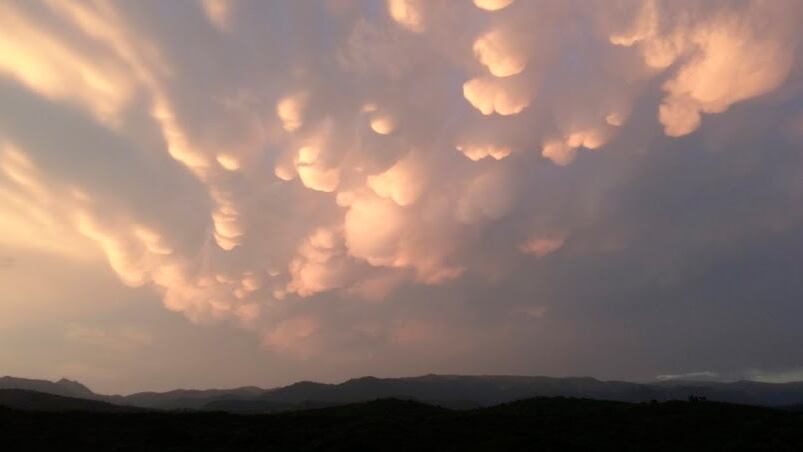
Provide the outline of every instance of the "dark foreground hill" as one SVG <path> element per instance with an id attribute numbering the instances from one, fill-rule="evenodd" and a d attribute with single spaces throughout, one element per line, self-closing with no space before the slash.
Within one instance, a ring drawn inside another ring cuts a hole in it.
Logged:
<path id="1" fill-rule="evenodd" d="M 138 408 L 94 400 L 63 396 L 33 391 L 17 389 L 0 389 L 0 407 L 22 410 L 60 412 L 77 411 L 111 413 L 128 412 L 140 412 L 145 410 Z"/>
<path id="2" fill-rule="evenodd" d="M 619 451 L 736 450 L 803 451 L 803 413 L 712 402 L 672 402 L 636 404 L 584 399 L 538 398 L 486 408 L 456 411 L 410 401 L 387 399 L 335 407 L 267 415 L 243 415 L 209 412 L 92 413 L 88 412 L 56 413 L 0 409 L 0 429 L 4 450 L 60 450 L 271 451 L 350 451 L 367 450 L 400 451 L 614 450 Z"/>

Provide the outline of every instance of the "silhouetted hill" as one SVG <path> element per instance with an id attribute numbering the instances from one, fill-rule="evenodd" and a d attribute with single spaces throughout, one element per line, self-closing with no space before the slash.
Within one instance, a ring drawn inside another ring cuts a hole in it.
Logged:
<path id="1" fill-rule="evenodd" d="M 155 409 L 201 409 L 207 404 L 213 401 L 230 399 L 243 400 L 251 399 L 263 394 L 266 390 L 255 387 L 242 387 L 233 389 L 187 390 L 176 390 L 165 392 L 144 392 L 123 396 L 104 396 L 105 400 L 115 403 Z"/>
<path id="2" fill-rule="evenodd" d="M 0 378 L 0 389 L 20 389 L 70 397 L 75 397 L 87 399 L 96 399 L 100 397 L 85 386 L 78 382 L 66 379 L 62 379 L 56 382 L 53 382 L 45 380 L 29 379 L 6 376 Z"/>
<path id="3" fill-rule="evenodd" d="M 142 409 L 133 407 L 122 406 L 100 401 L 49 394 L 39 392 L 20 389 L 0 389 L 0 407 L 11 408 L 21 410 L 46 411 L 60 412 L 67 411 L 114 412 L 135 412 L 142 411 Z"/>
<path id="4" fill-rule="evenodd" d="M 784 406 L 803 405 L 803 382 L 776 384 L 744 381 L 728 383 L 714 382 L 675 381 L 647 384 L 613 381 L 602 381 L 592 378 L 561 378 L 518 376 L 468 376 L 426 375 L 417 377 L 393 378 L 362 377 L 337 384 L 314 383 L 306 381 L 268 390 L 255 387 L 244 387 L 232 389 L 180 390 L 165 392 L 145 392 L 124 396 L 95 394 L 80 383 L 64 380 L 53 382 L 6 377 L 0 380 L 0 388 L 11 387 L 153 409 L 226 411 L 244 413 L 269 413 L 363 402 L 381 398 L 411 399 L 450 408 L 465 409 L 490 406 L 526 398 L 559 396 L 630 402 L 685 400 L 692 396 L 699 396 L 714 401 L 767 406 Z"/>
<path id="5" fill-rule="evenodd" d="M 351 403 L 391 397 L 416 400 L 443 405 L 449 407 L 453 404 L 465 407 L 470 404 L 477 406 L 486 406 L 523 398 L 538 396 L 571 396 L 632 401 L 650 400 L 659 394 L 642 385 L 620 382 L 603 382 L 590 378 L 564 378 L 497 376 L 449 376 L 427 375 L 419 377 L 399 378 L 382 378 L 366 377 L 349 380 L 340 384 L 299 383 L 267 392 L 260 396 L 261 400 L 291 404 L 313 401 L 321 403 L 336 404 Z"/>
<path id="6" fill-rule="evenodd" d="M 613 381 L 605 382 L 591 378 L 568 378 L 493 376 L 450 376 L 428 375 L 420 377 L 382 379 L 370 377 L 349 380 L 340 384 L 326 384 L 303 382 L 268 391 L 246 400 L 232 397 L 204 407 L 237 412 L 274 412 L 285 407 L 325 406 L 359 402 L 391 397 L 416 400 L 446 407 L 463 409 L 493 405 L 531 397 L 554 397 L 559 396 L 630 402 L 685 400 L 692 396 L 734 403 L 775 406 L 803 403 L 803 383 L 775 384 L 747 382 L 729 383 L 698 383 L 658 384 L 652 385 Z"/>
<path id="7" fill-rule="evenodd" d="M 312 403 L 305 404 L 291 404 L 276 402 L 271 402 L 263 400 L 228 398 L 211 400 L 203 405 L 199 410 L 208 411 L 216 411 L 246 414 L 263 414 L 310 408 L 317 408 L 324 407 L 329 405 L 316 404 Z"/>
<path id="8" fill-rule="evenodd" d="M 0 432 L 5 450 L 67 449 L 132 451 L 139 450 L 202 451 L 206 450 L 337 451 L 375 450 L 390 451 L 614 450 L 618 451 L 737 450 L 803 451 L 803 414 L 789 411 L 712 402 L 660 402 L 639 404 L 566 398 L 537 398 L 492 407 L 455 411 L 407 400 L 387 399 L 341 406 L 268 415 L 242 415 L 196 412 L 109 414 L 82 412 L 63 414 L 0 409 Z"/>

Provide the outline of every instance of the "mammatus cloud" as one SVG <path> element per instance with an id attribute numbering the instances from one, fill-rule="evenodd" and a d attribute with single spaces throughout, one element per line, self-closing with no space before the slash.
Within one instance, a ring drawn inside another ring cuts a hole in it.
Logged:
<path id="1" fill-rule="evenodd" d="M 510 116 L 518 114 L 528 107 L 532 99 L 531 88 L 525 83 L 485 76 L 480 76 L 463 83 L 463 94 L 468 102 L 484 115 L 490 115 L 494 113 L 504 116 Z"/>
<path id="2" fill-rule="evenodd" d="M 786 78 L 791 68 L 794 50 L 797 44 L 792 37 L 794 30 L 782 17 L 786 10 L 785 5 L 755 2 L 751 2 L 735 10 L 728 8 L 706 12 L 705 20 L 680 20 L 661 25 L 661 5 L 656 1 L 648 1 L 643 3 L 629 32 L 611 34 L 610 39 L 613 44 L 628 47 L 638 47 L 647 66 L 656 70 L 666 69 L 679 61 L 677 69 L 662 86 L 666 94 L 659 110 L 659 118 L 668 136 L 681 136 L 691 133 L 700 126 L 702 113 L 721 113 L 737 102 L 758 96 L 778 87 Z"/>
<path id="3" fill-rule="evenodd" d="M 482 35 L 474 42 L 473 49 L 477 61 L 486 66 L 489 72 L 493 75 L 500 78 L 512 76 L 520 73 L 525 69 L 527 62 L 526 54 L 522 50 L 517 48 L 517 37 L 510 31 L 503 29 L 490 31 Z"/>
<path id="4" fill-rule="evenodd" d="M 288 132 L 292 132 L 298 129 L 303 123 L 303 113 L 307 100 L 307 95 L 304 93 L 299 93 L 294 95 L 290 95 L 282 98 L 278 101 L 276 108 L 276 113 L 282 123 L 283 129 Z"/>
<path id="5" fill-rule="evenodd" d="M 96 244 L 122 281 L 131 286 L 147 285 L 162 293 L 165 306 L 199 322 L 228 319 L 257 332 L 269 348 L 310 357 L 351 334 L 368 334 L 396 344 L 425 341 L 434 333 L 425 321 L 400 326 L 383 317 L 346 334 L 332 327 L 314 300 L 318 294 L 332 294 L 356 304 L 383 299 L 401 287 L 447 285 L 467 275 L 483 278 L 488 249 L 480 244 L 493 238 L 495 259 L 512 262 L 526 254 L 542 258 L 569 248 L 573 224 L 560 224 L 546 232 L 527 226 L 552 213 L 531 201 L 529 174 L 546 165 L 570 166 L 584 152 L 627 142 L 632 112 L 656 99 L 648 112 L 667 137 L 686 136 L 704 125 L 707 117 L 780 88 L 795 69 L 801 8 L 797 2 L 537 2 L 494 0 L 441 4 L 415 0 L 387 0 L 379 11 L 358 2 L 323 2 L 303 7 L 287 2 L 249 4 L 235 1 L 135 4 L 99 0 L 82 3 L 9 1 L 0 5 L 0 70 L 3 92 L 19 101 L 56 115 L 34 132 L 7 110 L 0 119 L 0 215 L 50 230 L 69 231 Z M 62 117 L 87 129 L 82 138 L 61 128 Z M 106 340 L 105 333 L 75 330 L 75 338 Z M 549 314 L 541 305 L 523 312 L 535 319 Z M 315 29 L 318 37 L 294 31 Z"/>
<path id="6" fill-rule="evenodd" d="M 559 250 L 564 246 L 566 239 L 566 234 L 556 233 L 554 234 L 544 234 L 534 235 L 528 238 L 526 242 L 522 243 L 519 247 L 521 252 L 534 255 L 538 257 L 543 257 Z"/>
<path id="7" fill-rule="evenodd" d="M 479 8 L 489 11 L 497 11 L 505 8 L 511 4 L 515 0 L 474 0 L 474 4 Z"/>
<path id="8" fill-rule="evenodd" d="M 424 31 L 424 20 L 423 15 L 424 5 L 422 1 L 418 0 L 387 0 L 387 6 L 388 12 L 394 21 L 411 32 L 420 33 Z"/>

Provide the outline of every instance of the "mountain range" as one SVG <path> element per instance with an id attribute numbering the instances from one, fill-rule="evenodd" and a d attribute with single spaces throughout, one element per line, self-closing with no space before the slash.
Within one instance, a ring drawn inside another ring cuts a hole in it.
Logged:
<path id="1" fill-rule="evenodd" d="M 672 381 L 646 384 L 618 381 L 603 381 L 586 377 L 561 378 L 528 376 L 485 376 L 425 375 L 416 377 L 392 378 L 361 377 L 336 384 L 328 384 L 304 381 L 282 387 L 267 389 L 249 386 L 231 389 L 188 390 L 181 389 L 165 392 L 143 392 L 127 395 L 105 395 L 96 393 L 81 383 L 65 379 L 53 381 L 8 377 L 0 377 L 0 390 L 22 390 L 122 406 L 164 410 L 225 411 L 239 413 L 265 413 L 350 404 L 386 398 L 412 400 L 449 408 L 464 409 L 491 406 L 534 397 L 573 397 L 637 403 L 652 401 L 685 400 L 694 397 L 715 401 L 774 407 L 803 406 L 803 382 L 782 383 L 778 384 L 747 381 L 729 382 Z M 5 398 L 20 396 L 0 395 L 0 406 Z M 62 400 L 54 406 L 64 408 Z M 25 404 L 16 403 L 15 407 L 19 408 Z M 39 403 L 37 409 L 42 409 L 43 404 Z"/>

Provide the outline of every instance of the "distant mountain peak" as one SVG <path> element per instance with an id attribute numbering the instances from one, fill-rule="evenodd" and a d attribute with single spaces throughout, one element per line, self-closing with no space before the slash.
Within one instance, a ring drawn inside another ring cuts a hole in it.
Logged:
<path id="1" fill-rule="evenodd" d="M 0 389 L 18 389 L 41 392 L 51 394 L 69 397 L 77 397 L 91 399 L 95 399 L 99 396 L 87 387 L 79 382 L 70 380 L 63 378 L 55 382 L 44 380 L 22 378 L 6 376 L 0 379 Z"/>
<path id="2" fill-rule="evenodd" d="M 66 378 L 62 378 L 55 383 L 68 389 L 78 394 L 95 394 L 88 387 L 83 384 L 79 382 L 74 380 L 70 380 Z"/>

